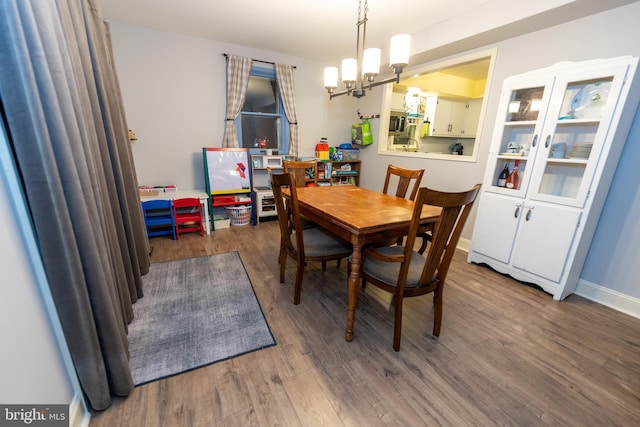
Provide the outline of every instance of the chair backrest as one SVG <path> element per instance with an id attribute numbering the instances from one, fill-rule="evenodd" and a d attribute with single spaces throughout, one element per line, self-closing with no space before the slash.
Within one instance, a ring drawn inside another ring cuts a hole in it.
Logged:
<path id="1" fill-rule="evenodd" d="M 424 187 L 419 189 L 416 201 L 411 224 L 405 247 L 405 260 L 410 259 L 415 239 L 420 223 L 421 212 L 424 205 L 440 206 L 442 210 L 434 229 L 431 244 L 428 251 L 420 280 L 420 287 L 425 287 L 444 282 L 461 233 L 479 191 L 481 184 L 476 184 L 473 188 L 465 192 L 455 193 L 441 192 Z"/>
<path id="2" fill-rule="evenodd" d="M 296 187 L 305 187 L 308 182 L 307 176 L 307 172 L 310 168 L 313 172 L 312 182 L 317 186 L 317 160 L 313 159 L 314 160 L 302 161 L 296 161 L 286 160 L 283 162 L 284 172 L 287 173 L 293 173 L 294 177 L 294 182 Z"/>
<path id="3" fill-rule="evenodd" d="M 174 208 L 178 209 L 185 208 L 196 208 L 199 210 L 201 206 L 201 203 L 199 198 L 178 198 L 180 199 L 175 199 L 173 200 L 173 204 Z"/>
<path id="4" fill-rule="evenodd" d="M 150 200 L 148 201 L 142 201 L 142 208 L 147 235 L 149 237 L 164 235 L 172 235 L 175 240 L 176 238 L 174 212 L 172 208 L 172 202 L 169 200 Z"/>
<path id="5" fill-rule="evenodd" d="M 395 196 L 405 198 L 405 197 L 413 179 L 414 179 L 409 199 L 414 201 L 424 173 L 424 169 L 412 170 L 403 168 L 393 165 L 388 165 L 387 172 L 383 189 L 383 193 L 387 194 L 391 179 L 392 176 L 398 176 L 398 181 Z"/>
<path id="6" fill-rule="evenodd" d="M 170 200 L 151 200 L 147 201 L 142 201 L 142 207 L 145 218 L 150 217 L 161 215 L 172 215 L 171 211 L 172 207 Z"/>
<path id="7" fill-rule="evenodd" d="M 301 217 L 299 213 L 297 193 L 296 186 L 294 185 L 295 179 L 293 173 L 289 172 L 278 174 L 274 174 L 270 167 L 268 169 L 272 185 L 282 242 L 286 244 L 287 250 L 297 252 L 298 256 L 304 257 L 304 248 Z M 285 188 L 289 188 L 289 197 L 285 197 L 282 190 Z M 292 244 L 295 237 L 296 245 Z"/>

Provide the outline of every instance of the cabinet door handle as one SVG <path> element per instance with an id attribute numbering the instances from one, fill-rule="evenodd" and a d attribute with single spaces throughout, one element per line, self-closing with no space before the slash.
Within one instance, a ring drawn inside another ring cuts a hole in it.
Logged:
<path id="1" fill-rule="evenodd" d="M 514 213 L 514 218 L 518 218 L 519 216 L 520 207 L 522 206 L 518 205 L 517 205 L 515 210 Z"/>
<path id="2" fill-rule="evenodd" d="M 545 140 L 545 148 L 548 148 L 550 144 L 550 137 L 552 136 L 548 135 Z"/>
<path id="3" fill-rule="evenodd" d="M 530 220 L 532 211 L 530 208 L 527 212 L 526 217 L 525 215 L 525 220 L 528 221 Z"/>
<path id="4" fill-rule="evenodd" d="M 532 147 L 536 147 L 538 138 L 538 134 L 534 135 L 532 142 Z"/>

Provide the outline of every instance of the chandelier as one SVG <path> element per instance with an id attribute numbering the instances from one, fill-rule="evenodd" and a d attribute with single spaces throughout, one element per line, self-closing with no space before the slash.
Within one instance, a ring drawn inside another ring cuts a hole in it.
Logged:
<path id="1" fill-rule="evenodd" d="M 395 77 L 390 77 L 384 80 L 374 81 L 379 72 L 381 56 L 381 51 L 377 48 L 365 48 L 368 5 L 368 0 L 364 0 L 364 12 L 362 16 L 362 0 L 359 0 L 357 28 L 356 58 L 342 59 L 342 81 L 347 89 L 339 92 L 334 92 L 337 87 L 338 77 L 338 67 L 326 67 L 324 71 L 324 86 L 327 90 L 331 99 L 343 95 L 351 95 L 357 98 L 365 96 L 365 88 L 371 89 L 377 86 L 393 82 L 398 83 L 403 69 L 408 63 L 410 39 L 409 35 L 397 35 L 391 38 L 390 49 L 390 66 L 394 69 Z"/>

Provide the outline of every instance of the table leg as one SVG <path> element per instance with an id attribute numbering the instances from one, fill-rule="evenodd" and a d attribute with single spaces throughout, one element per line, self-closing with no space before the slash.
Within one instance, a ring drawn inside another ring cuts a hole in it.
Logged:
<path id="1" fill-rule="evenodd" d="M 353 252 L 351 258 L 351 271 L 348 280 L 348 311 L 347 326 L 345 336 L 346 341 L 351 342 L 353 339 L 354 332 L 355 312 L 359 296 L 361 276 L 362 252 L 363 244 L 353 244 Z"/>

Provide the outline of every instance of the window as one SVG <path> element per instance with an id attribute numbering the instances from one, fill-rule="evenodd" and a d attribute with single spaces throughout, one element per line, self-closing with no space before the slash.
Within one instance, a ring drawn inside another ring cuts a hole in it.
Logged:
<path id="1" fill-rule="evenodd" d="M 253 66 L 251 72 L 245 102 L 236 122 L 236 126 L 239 130 L 240 147 L 258 150 L 263 149 L 272 149 L 282 153 L 288 152 L 289 139 L 288 134 L 288 122 L 281 99 L 274 70 Z"/>

